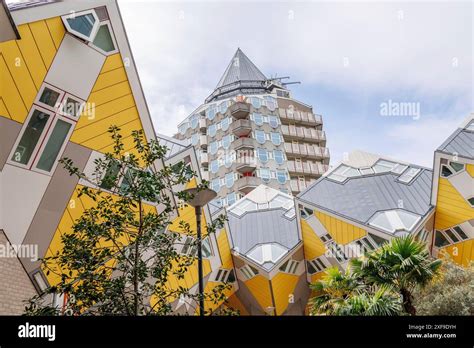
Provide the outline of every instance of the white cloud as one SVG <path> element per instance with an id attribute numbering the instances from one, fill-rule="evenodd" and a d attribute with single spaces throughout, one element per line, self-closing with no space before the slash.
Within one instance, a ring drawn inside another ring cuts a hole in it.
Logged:
<path id="1" fill-rule="evenodd" d="M 306 85 L 322 85 L 356 94 L 381 93 L 397 96 L 398 91 L 412 91 L 427 98 L 450 98 L 454 100 L 472 98 L 472 2 L 427 2 L 423 3 L 389 2 L 378 3 L 368 2 L 301 2 L 295 3 L 273 2 L 231 2 L 221 3 L 204 1 L 182 2 L 121 2 L 120 6 L 156 130 L 169 135 L 175 134 L 177 124 L 204 100 L 212 91 L 237 47 L 241 48 L 267 76 L 271 74 L 288 75 Z M 432 118 L 428 117 L 412 124 L 396 126 L 387 136 L 398 137 L 400 145 L 392 150 L 395 158 L 398 153 L 402 159 L 406 157 L 405 151 L 411 151 L 413 160 L 426 165 L 426 158 L 417 158 L 412 146 L 406 147 L 406 143 L 417 144 L 416 148 L 438 146 L 447 135 L 441 129 L 451 127 L 462 115 L 453 115 L 449 120 L 437 116 Z M 338 134 L 328 134 L 330 145 L 337 149 L 352 147 L 347 138 Z M 427 132 L 430 128 L 437 129 L 439 136 L 420 137 L 419 132 Z M 363 139 L 369 139 L 374 134 L 361 134 L 359 138 L 363 147 Z M 352 115 L 330 115 L 341 120 Z"/>

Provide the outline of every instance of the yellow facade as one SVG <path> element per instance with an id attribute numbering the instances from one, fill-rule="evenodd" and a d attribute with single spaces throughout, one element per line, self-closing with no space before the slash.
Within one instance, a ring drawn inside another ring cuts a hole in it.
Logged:
<path id="1" fill-rule="evenodd" d="M 357 227 L 353 225 L 331 216 L 322 212 L 316 211 L 315 214 L 318 219 L 322 224 L 331 236 L 336 243 L 344 245 L 350 243 L 367 235 L 367 232 L 361 228 Z"/>
<path id="2" fill-rule="evenodd" d="M 309 260 L 316 258 L 322 255 L 326 252 L 325 245 L 317 235 L 316 233 L 311 227 L 305 220 L 301 220 L 301 227 L 302 233 L 303 243 L 305 258 Z"/>
<path id="3" fill-rule="evenodd" d="M 18 26 L 18 30 L 22 40 L 14 40 L 0 43 L 0 79 L 2 82 L 0 89 L 0 114 L 20 123 L 24 122 L 49 68 L 52 62 L 65 33 L 64 27 L 60 17 L 38 21 Z"/>
<path id="4" fill-rule="evenodd" d="M 300 278 L 296 275 L 279 272 L 271 279 L 271 283 L 276 313 L 277 316 L 283 314 L 288 307 L 290 303 L 294 303 L 295 300 L 294 291 L 298 282 Z"/>

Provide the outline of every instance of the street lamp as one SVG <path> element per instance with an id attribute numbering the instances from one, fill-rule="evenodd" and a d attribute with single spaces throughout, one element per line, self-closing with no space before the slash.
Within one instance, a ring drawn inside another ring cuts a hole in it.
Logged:
<path id="1" fill-rule="evenodd" d="M 203 273 L 202 251 L 201 234 L 201 221 L 202 207 L 204 206 L 212 200 L 217 196 L 216 192 L 210 189 L 206 188 L 192 188 L 184 190 L 192 199 L 186 203 L 195 208 L 195 212 L 197 225 L 197 233 L 198 265 L 199 293 L 199 302 L 200 316 L 204 316 L 204 299 L 203 292 L 204 294 Z"/>

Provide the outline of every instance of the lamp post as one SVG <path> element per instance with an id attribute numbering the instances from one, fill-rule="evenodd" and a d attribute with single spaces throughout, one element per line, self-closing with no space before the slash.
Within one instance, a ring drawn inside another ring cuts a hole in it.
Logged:
<path id="1" fill-rule="evenodd" d="M 204 299 L 203 292 L 204 294 L 203 273 L 202 250 L 201 235 L 201 221 L 202 207 L 204 206 L 217 196 L 216 192 L 210 189 L 206 188 L 202 189 L 195 188 L 191 188 L 183 191 L 190 194 L 191 200 L 186 203 L 195 208 L 196 219 L 197 225 L 197 239 L 198 261 L 198 268 L 199 290 L 199 310 L 200 316 L 204 316 Z"/>

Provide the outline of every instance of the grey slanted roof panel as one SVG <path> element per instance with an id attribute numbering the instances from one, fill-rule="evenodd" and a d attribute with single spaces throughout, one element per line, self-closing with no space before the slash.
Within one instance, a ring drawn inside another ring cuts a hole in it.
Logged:
<path id="1" fill-rule="evenodd" d="M 452 154 L 457 154 L 463 157 L 474 158 L 474 132 L 459 128 L 438 148 L 438 152 L 439 151 Z"/>
<path id="2" fill-rule="evenodd" d="M 263 73 L 257 68 L 243 52 L 238 48 L 220 80 L 216 87 L 216 89 L 235 82 L 240 81 L 266 81 L 267 79 Z"/>
<path id="3" fill-rule="evenodd" d="M 161 146 L 166 146 L 168 149 L 166 154 L 166 158 L 169 158 L 174 155 L 192 145 L 187 145 L 187 143 L 183 141 L 174 138 L 161 134 L 157 134 L 157 138 Z"/>
<path id="4" fill-rule="evenodd" d="M 269 243 L 278 243 L 291 250 L 298 242 L 298 231 L 296 218 L 289 220 L 282 215 L 286 214 L 284 209 L 278 209 L 264 210 L 249 212 L 240 217 L 240 218 L 230 213 L 228 215 L 228 220 L 230 231 L 234 245 L 234 248 L 238 248 L 239 253 L 245 254 L 258 244 Z"/>
<path id="5" fill-rule="evenodd" d="M 430 202 L 432 171 L 423 168 L 421 173 L 408 185 L 397 181 L 398 176 L 388 173 L 370 176 L 351 178 L 342 185 L 324 177 L 297 196 L 302 200 L 361 223 L 365 224 L 375 212 L 380 211 L 400 208 L 400 203 L 404 204 L 401 208 L 423 216 L 427 214 L 431 208 Z"/>

